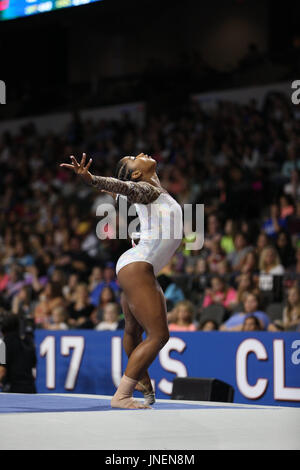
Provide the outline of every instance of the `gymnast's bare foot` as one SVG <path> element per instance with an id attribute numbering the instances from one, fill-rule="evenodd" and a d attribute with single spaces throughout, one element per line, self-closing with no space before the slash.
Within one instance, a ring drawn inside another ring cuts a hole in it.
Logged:
<path id="1" fill-rule="evenodd" d="M 112 399 L 111 402 L 111 406 L 112 408 L 133 409 L 150 409 L 150 406 L 149 406 L 138 401 L 133 399 L 133 397 L 119 396 L 115 395 Z"/>
<path id="2" fill-rule="evenodd" d="M 149 385 L 149 383 L 143 383 L 143 381 L 141 379 L 136 385 L 135 389 L 140 392 L 143 393 L 144 397 L 144 404 L 148 406 L 149 405 L 153 405 L 155 402 L 155 393 L 151 384 L 151 381 Z"/>
<path id="3" fill-rule="evenodd" d="M 132 379 L 123 374 L 119 387 L 116 392 L 111 401 L 112 408 L 133 409 L 151 409 L 147 404 L 140 403 L 139 401 L 133 399 L 132 395 L 135 388 L 137 384 L 137 380 Z"/>

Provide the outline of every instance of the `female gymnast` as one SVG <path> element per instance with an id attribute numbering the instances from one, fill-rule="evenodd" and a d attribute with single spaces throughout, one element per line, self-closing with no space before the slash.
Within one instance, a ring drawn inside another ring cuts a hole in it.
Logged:
<path id="1" fill-rule="evenodd" d="M 157 274 L 169 261 L 180 244 L 182 237 L 182 211 L 180 205 L 162 188 L 156 172 L 156 161 L 147 155 L 141 153 L 137 157 L 127 156 L 121 159 L 117 166 L 116 178 L 96 176 L 92 175 L 89 171 L 92 159 L 86 164 L 86 153 L 79 164 L 75 157 L 71 156 L 72 164 L 61 164 L 62 167 L 69 168 L 82 177 L 85 182 L 103 191 L 118 195 L 127 196 L 129 202 L 135 204 L 140 223 L 140 240 L 138 244 L 124 253 L 119 259 L 116 266 L 116 271 L 119 283 L 122 289 L 122 306 L 125 318 L 125 327 L 123 343 L 128 359 L 127 367 L 116 392 L 111 401 L 111 407 L 132 409 L 149 408 L 155 401 L 154 393 L 149 375 L 147 370 L 169 338 L 166 310 L 166 302 L 162 291 L 156 279 Z M 144 403 L 134 400 L 133 393 L 135 389 L 143 392 L 145 399 Z M 168 237 L 162 236 L 161 230 L 170 222 Z M 143 340 L 142 335 L 145 330 L 147 338 Z"/>

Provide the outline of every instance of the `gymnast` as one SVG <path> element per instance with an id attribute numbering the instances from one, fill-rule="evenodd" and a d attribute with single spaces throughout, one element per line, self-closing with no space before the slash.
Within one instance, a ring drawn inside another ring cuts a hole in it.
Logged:
<path id="1" fill-rule="evenodd" d="M 165 298 L 156 277 L 159 272 L 169 261 L 181 243 L 182 237 L 182 210 L 180 206 L 161 185 L 156 170 L 157 163 L 154 159 L 142 153 L 135 157 L 128 155 L 119 161 L 116 172 L 116 177 L 104 177 L 92 175 L 89 170 L 93 159 L 86 162 L 86 153 L 79 164 L 75 157 L 71 156 L 71 164 L 62 163 L 61 166 L 72 170 L 83 178 L 86 183 L 102 191 L 109 192 L 116 198 L 126 196 L 129 203 L 134 204 L 140 221 L 140 238 L 139 243 L 121 255 L 116 266 L 116 272 L 119 283 L 122 289 L 122 297 L 121 302 L 125 320 L 125 325 L 123 345 L 128 358 L 127 366 L 118 388 L 111 401 L 112 408 L 140 409 L 149 408 L 155 401 L 155 397 L 148 371 L 149 367 L 168 340 L 169 336 Z M 135 389 L 144 393 L 144 403 L 134 399 L 133 394 Z M 168 237 L 161 234 L 169 223 Z M 143 332 L 147 335 L 144 341 L 142 336 Z"/>

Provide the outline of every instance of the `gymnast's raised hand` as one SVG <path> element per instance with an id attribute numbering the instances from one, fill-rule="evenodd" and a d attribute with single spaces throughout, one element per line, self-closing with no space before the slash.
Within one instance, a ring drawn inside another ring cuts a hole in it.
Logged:
<path id="1" fill-rule="evenodd" d="M 70 156 L 70 158 L 72 162 L 72 164 L 63 163 L 59 165 L 65 168 L 72 169 L 75 173 L 79 175 L 84 179 L 86 183 L 91 184 L 93 180 L 93 176 L 89 171 L 92 161 L 91 157 L 86 165 L 86 155 L 87 154 L 83 153 L 82 158 L 80 164 L 79 164 L 74 156 Z"/>

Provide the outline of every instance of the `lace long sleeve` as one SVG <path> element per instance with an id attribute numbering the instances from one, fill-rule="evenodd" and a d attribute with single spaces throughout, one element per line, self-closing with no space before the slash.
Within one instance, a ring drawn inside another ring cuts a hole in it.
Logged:
<path id="1" fill-rule="evenodd" d="M 149 183 L 145 182 L 134 182 L 122 181 L 112 177 L 93 176 L 93 180 L 91 185 L 96 188 L 105 190 L 114 193 L 126 196 L 131 203 L 149 204 L 156 200 L 162 192 L 162 190 L 158 188 L 153 186 Z"/>

